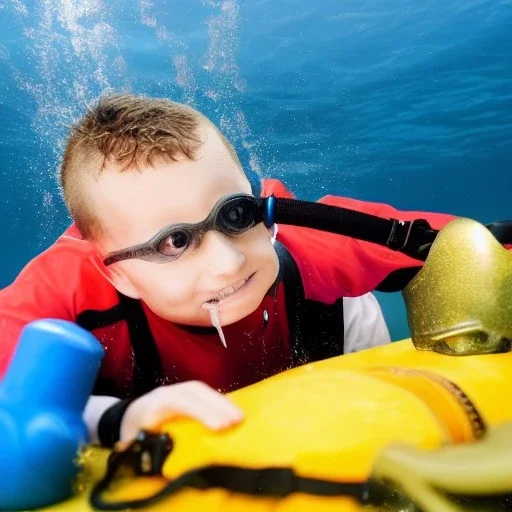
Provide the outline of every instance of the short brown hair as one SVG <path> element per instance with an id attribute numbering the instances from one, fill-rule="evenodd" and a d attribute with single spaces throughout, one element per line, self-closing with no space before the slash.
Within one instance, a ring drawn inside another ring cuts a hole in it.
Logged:
<path id="1" fill-rule="evenodd" d="M 93 239 L 101 234 L 101 225 L 92 210 L 84 183 L 86 175 L 101 172 L 107 161 L 118 163 L 120 171 L 152 165 L 157 158 L 166 158 L 174 161 L 178 155 L 193 159 L 196 151 L 203 142 L 199 137 L 198 128 L 204 123 L 213 126 L 237 163 L 241 167 L 239 160 L 233 147 L 210 121 L 201 113 L 183 104 L 160 98 L 149 98 L 127 94 L 101 97 L 72 128 L 64 152 L 60 175 L 60 184 L 65 201 L 73 219 L 83 237 L 87 239 Z"/>

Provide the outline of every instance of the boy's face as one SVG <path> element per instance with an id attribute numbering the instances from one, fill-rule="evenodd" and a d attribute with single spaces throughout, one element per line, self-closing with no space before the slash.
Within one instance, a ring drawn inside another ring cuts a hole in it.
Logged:
<path id="1" fill-rule="evenodd" d="M 233 238 L 216 231 L 207 231 L 197 246 L 186 250 L 177 260 L 159 263 L 136 259 L 127 259 L 106 267 L 109 277 L 120 292 L 132 297 L 142 299 L 153 312 L 170 321 L 191 325 L 211 325 L 207 302 L 221 296 L 218 306 L 221 325 L 227 325 L 236 322 L 254 311 L 275 280 L 278 272 L 278 259 L 271 242 L 270 233 L 262 222 Z M 95 213 L 104 230 L 104 235 L 95 243 L 102 257 L 111 252 L 146 242 L 163 228 L 171 224 L 200 222 L 206 218 L 216 203 L 225 196 L 236 193 L 250 193 L 250 184 L 213 128 L 205 126 L 200 134 L 204 143 L 199 149 L 195 160 L 189 160 L 184 157 L 174 162 L 158 161 L 151 167 L 121 172 L 114 166 L 108 164 L 97 179 L 90 182 L 90 195 Z"/>

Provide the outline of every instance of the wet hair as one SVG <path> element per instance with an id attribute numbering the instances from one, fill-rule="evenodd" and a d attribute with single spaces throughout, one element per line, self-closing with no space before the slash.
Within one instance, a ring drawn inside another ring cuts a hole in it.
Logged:
<path id="1" fill-rule="evenodd" d="M 241 167 L 237 154 L 232 146 L 219 131 L 204 115 L 188 106 L 165 99 L 153 98 L 124 94 L 101 97 L 72 128 L 64 152 L 60 174 L 60 183 L 65 202 L 77 227 L 84 238 L 93 239 L 101 236 L 102 230 L 99 220 L 93 211 L 86 184 L 86 178 L 99 175 L 108 163 L 116 165 L 120 172 L 152 166 L 156 160 L 166 159 L 172 161 L 182 158 L 194 159 L 197 149 L 202 145 L 198 129 L 206 124 L 212 126 L 217 132 L 237 164 Z"/>

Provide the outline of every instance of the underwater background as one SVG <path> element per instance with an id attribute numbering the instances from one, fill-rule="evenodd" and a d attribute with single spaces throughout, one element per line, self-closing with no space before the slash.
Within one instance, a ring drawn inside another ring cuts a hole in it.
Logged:
<path id="1" fill-rule="evenodd" d="M 246 168 L 256 176 L 281 178 L 299 198 L 313 200 L 329 193 L 388 203 L 402 209 L 449 212 L 485 222 L 510 218 L 512 132 L 512 0 L 123 0 L 0 0 L 0 288 L 8 285 L 31 258 L 50 245 L 69 223 L 55 179 L 66 128 L 96 96 L 109 91 L 125 91 L 167 97 L 196 106 L 217 123 L 236 147 Z M 378 294 L 394 340 L 409 335 L 401 294 Z"/>

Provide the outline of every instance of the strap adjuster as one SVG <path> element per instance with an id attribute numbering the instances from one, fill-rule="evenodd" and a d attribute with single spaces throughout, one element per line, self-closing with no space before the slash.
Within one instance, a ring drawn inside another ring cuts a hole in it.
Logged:
<path id="1" fill-rule="evenodd" d="M 408 243 L 412 228 L 415 221 L 404 221 L 397 219 L 391 219 L 392 223 L 391 230 L 386 244 L 391 250 L 401 251 L 405 248 Z"/>
<path id="2" fill-rule="evenodd" d="M 161 475 L 163 466 L 167 457 L 172 450 L 173 444 L 169 435 L 165 433 L 159 434 L 154 434 L 144 431 L 140 431 L 135 440 L 124 451 L 113 450 L 109 460 L 109 468 L 113 474 L 121 466 L 130 467 L 136 475 L 140 476 Z"/>
<path id="3" fill-rule="evenodd" d="M 386 246 L 393 250 L 399 251 L 411 257 L 424 261 L 427 256 L 431 246 L 438 232 L 430 227 L 429 223 L 424 219 L 418 219 L 411 221 L 406 221 L 395 219 L 390 219 L 392 223 L 390 234 L 386 242 Z"/>

